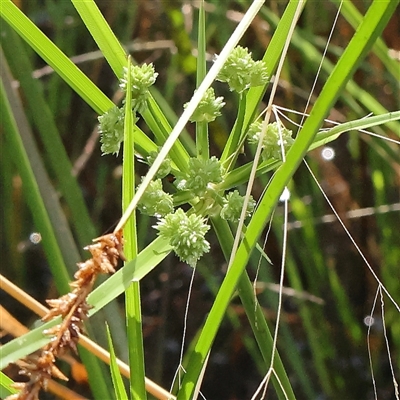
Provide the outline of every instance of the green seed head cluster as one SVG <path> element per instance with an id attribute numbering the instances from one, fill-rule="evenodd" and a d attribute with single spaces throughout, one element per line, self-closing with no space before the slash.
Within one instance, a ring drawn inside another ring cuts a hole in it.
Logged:
<path id="1" fill-rule="evenodd" d="M 139 210 L 143 213 L 161 218 L 155 227 L 159 232 L 159 236 L 167 239 L 180 259 L 190 265 L 195 266 L 199 258 L 205 253 L 209 251 L 210 245 L 204 237 L 209 228 L 202 215 L 194 214 L 188 215 L 180 208 L 173 212 L 173 197 L 162 190 L 162 180 L 158 179 L 150 183 L 138 206 Z M 191 192 L 193 197 L 198 197 L 206 203 L 211 201 L 213 205 L 204 208 L 206 214 L 213 215 L 212 209 L 218 209 L 222 218 L 235 222 L 240 218 L 244 200 L 237 190 L 229 193 L 224 197 L 219 193 L 216 185 L 223 181 L 223 170 L 219 161 L 215 156 L 207 160 L 196 158 L 190 158 L 188 164 L 188 173 L 178 178 L 176 182 L 177 189 Z M 255 206 L 255 202 L 251 196 L 247 206 L 246 216 L 250 215 Z M 158 154 L 154 153 L 151 158 L 155 158 Z"/>
<path id="2" fill-rule="evenodd" d="M 163 191 L 161 179 L 156 180 L 151 182 L 144 193 L 138 205 L 138 209 L 144 214 L 159 217 L 167 215 L 173 211 L 173 199 L 171 195 Z"/>
<path id="3" fill-rule="evenodd" d="M 244 202 L 244 197 L 240 195 L 238 191 L 234 189 L 234 191 L 227 194 L 223 201 L 223 206 L 221 210 L 220 215 L 223 219 L 231 221 L 239 221 L 241 213 Z M 247 205 L 246 216 L 250 216 L 254 209 L 256 203 L 255 202 L 251 195 Z"/>
<path id="4" fill-rule="evenodd" d="M 223 97 L 219 97 L 215 98 L 215 93 L 213 88 L 209 88 L 206 92 L 203 98 L 200 102 L 197 108 L 193 114 L 190 119 L 191 122 L 205 122 L 209 123 L 215 120 L 218 116 L 222 115 L 220 111 L 225 104 L 223 101 Z M 188 102 L 184 106 L 185 110 L 186 109 Z"/>
<path id="5" fill-rule="evenodd" d="M 219 160 L 214 156 L 207 160 L 196 158 L 190 158 L 188 168 L 189 172 L 182 177 L 178 177 L 176 183 L 178 190 L 188 190 L 193 192 L 197 196 L 203 196 L 208 188 L 210 183 L 215 184 L 222 182 L 223 176 L 223 171 Z"/>
<path id="6" fill-rule="evenodd" d="M 156 174 L 156 178 L 160 178 L 161 179 L 168 175 L 170 173 L 171 169 L 171 162 L 170 158 L 166 157 L 163 161 Z M 159 151 L 151 151 L 146 159 L 149 166 L 153 164 L 159 153 Z"/>
<path id="7" fill-rule="evenodd" d="M 225 196 L 219 185 L 223 181 L 225 172 L 217 158 L 214 156 L 208 159 L 189 157 L 187 172 L 177 172 L 175 184 L 178 191 L 185 191 L 184 195 L 193 200 L 197 213 L 186 213 L 180 208 L 174 211 L 173 196 L 163 190 L 162 179 L 171 172 L 171 161 L 166 157 L 153 180 L 149 185 L 138 204 L 138 209 L 144 214 L 157 217 L 159 222 L 154 226 L 160 236 L 168 240 L 175 252 L 181 260 L 194 267 L 203 254 L 209 251 L 210 245 L 204 236 L 211 227 L 206 224 L 204 216 L 219 213 L 223 219 L 235 222 L 239 220 L 244 203 L 244 198 L 236 189 Z M 240 93 L 254 86 L 266 85 L 268 78 L 265 63 L 261 61 L 254 61 L 248 49 L 239 46 L 231 53 L 217 80 L 228 82 L 231 91 L 235 90 Z M 152 65 L 143 64 L 142 66 L 132 66 L 124 69 L 124 76 L 119 84 L 123 91 L 131 90 L 133 112 L 142 113 L 146 109 L 149 93 L 149 87 L 154 84 L 158 74 L 154 70 Z M 124 133 L 124 108 L 114 107 L 99 118 L 103 154 L 112 153 L 118 154 Z M 192 122 L 211 122 L 221 115 L 221 109 L 225 104 L 222 97 L 216 97 L 213 89 L 209 88 L 191 118 Z M 263 158 L 280 157 L 281 137 L 285 148 L 292 143 L 291 132 L 282 127 L 280 133 L 277 125 L 271 124 L 263 141 Z M 254 123 L 249 130 L 250 142 L 259 141 L 261 130 L 261 123 Z M 146 158 L 146 162 L 151 166 L 157 158 L 159 151 L 151 151 Z M 251 196 L 247 206 L 246 217 L 254 211 L 255 202 Z M 128 76 L 132 86 L 128 87 Z"/>
<path id="8" fill-rule="evenodd" d="M 120 148 L 121 143 L 124 137 L 124 108 L 119 108 L 115 106 L 99 117 L 98 116 L 101 147 L 102 154 L 114 154 L 118 155 Z"/>
<path id="9" fill-rule="evenodd" d="M 262 157 L 264 161 L 271 158 L 278 159 L 282 159 L 282 145 L 285 152 L 288 150 L 294 141 L 292 137 L 292 131 L 287 129 L 282 125 L 275 122 L 274 123 L 268 124 L 266 133 L 263 138 L 262 148 L 263 146 Z M 254 122 L 249 129 L 249 142 L 253 144 L 258 144 L 261 135 L 262 127 L 262 122 Z"/>
<path id="10" fill-rule="evenodd" d="M 118 154 L 124 135 L 124 108 L 119 108 L 115 106 L 98 118 L 99 122 L 99 130 L 101 134 L 100 140 L 102 144 L 101 149 L 103 154 Z M 143 64 L 142 66 L 131 66 L 130 72 L 131 74 L 132 107 L 134 112 L 143 112 L 147 105 L 147 100 L 149 93 L 149 88 L 155 81 L 158 75 L 154 70 L 152 65 Z M 124 66 L 124 76 L 121 80 L 120 85 L 121 89 L 126 92 L 127 88 L 127 80 L 128 68 Z"/>
<path id="11" fill-rule="evenodd" d="M 210 227 L 205 223 L 203 218 L 195 214 L 187 215 L 185 213 L 182 209 L 178 209 L 175 213 L 168 214 L 157 223 L 154 227 L 159 231 L 159 235 L 169 240 L 170 245 L 171 245 L 181 261 L 188 263 L 190 266 L 194 267 L 203 254 L 209 251 L 210 247 L 209 243 L 204 237 Z"/>
<path id="12" fill-rule="evenodd" d="M 248 49 L 239 46 L 234 49 L 221 70 L 217 78 L 220 81 L 228 83 L 231 91 L 235 91 L 241 93 L 251 87 L 265 85 L 269 79 L 266 66 L 263 61 L 254 61 Z"/>
<path id="13" fill-rule="evenodd" d="M 141 113 L 146 109 L 147 105 L 147 100 L 149 93 L 149 87 L 155 83 L 158 73 L 156 73 L 152 64 L 143 64 L 142 66 L 138 66 L 132 65 L 130 70 L 131 78 L 132 104 L 133 111 Z M 127 90 L 127 84 L 128 68 L 124 66 L 124 75 L 120 82 L 120 87 L 125 93 Z"/>

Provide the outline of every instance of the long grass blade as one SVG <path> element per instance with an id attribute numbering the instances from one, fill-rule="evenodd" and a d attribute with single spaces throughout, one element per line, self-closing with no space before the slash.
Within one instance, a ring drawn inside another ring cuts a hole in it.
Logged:
<path id="1" fill-rule="evenodd" d="M 113 105 L 109 99 L 79 70 L 75 64 L 71 62 L 65 54 L 42 33 L 29 18 L 14 5 L 11 0 L 2 0 L 1 4 L 0 15 L 46 62 L 53 67 L 66 83 L 72 87 L 84 100 L 89 105 L 100 114 L 110 109 Z"/>
<path id="2" fill-rule="evenodd" d="M 129 398 L 126 392 L 122 377 L 122 376 L 119 370 L 115 353 L 111 335 L 110 331 L 107 324 L 107 336 L 109 345 L 110 355 L 110 368 L 113 384 L 116 399 L 127 400 Z"/>

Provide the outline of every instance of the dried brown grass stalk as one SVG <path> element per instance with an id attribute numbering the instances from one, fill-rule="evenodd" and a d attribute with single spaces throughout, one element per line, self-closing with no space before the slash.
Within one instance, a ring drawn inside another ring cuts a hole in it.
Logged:
<path id="1" fill-rule="evenodd" d="M 84 262 L 78 264 L 78 271 L 74 274 L 75 281 L 70 283 L 72 291 L 57 299 L 46 300 L 51 308 L 41 320 L 48 321 L 58 316 L 62 316 L 62 322 L 43 333 L 52 336 L 52 340 L 40 350 L 39 355 L 32 355 L 23 360 L 19 364 L 22 368 L 20 373 L 28 376 L 30 381 L 23 383 L 16 383 L 15 388 L 20 389 L 20 393 L 8 396 L 5 400 L 39 400 L 38 395 L 42 388 L 46 391 L 49 380 L 53 377 L 67 381 L 68 379 L 55 365 L 56 359 L 71 349 L 77 353 L 77 344 L 83 329 L 83 323 L 88 317 L 88 312 L 91 307 L 86 300 L 92 289 L 97 276 L 102 273 L 110 274 L 115 272 L 119 259 L 125 260 L 122 249 L 123 247 L 122 231 L 102 236 L 93 240 L 93 244 L 84 248 L 91 253 L 92 258 Z"/>

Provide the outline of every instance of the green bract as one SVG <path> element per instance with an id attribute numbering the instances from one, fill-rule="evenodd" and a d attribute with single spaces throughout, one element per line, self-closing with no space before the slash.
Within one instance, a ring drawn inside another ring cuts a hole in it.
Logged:
<path id="1" fill-rule="evenodd" d="M 185 213 L 182 209 L 178 209 L 175 213 L 168 214 L 158 222 L 159 223 L 153 227 L 159 231 L 159 235 L 169 240 L 169 244 L 171 245 L 181 261 L 187 262 L 190 266 L 194 267 L 203 254 L 209 251 L 210 247 L 209 242 L 203 238 L 210 228 L 204 221 L 202 217 L 195 214 L 187 215 Z"/>
<path id="2" fill-rule="evenodd" d="M 156 73 L 152 64 L 144 64 L 141 66 L 136 66 L 132 65 L 130 71 L 131 75 L 131 79 L 132 103 L 132 109 L 137 112 L 142 113 L 146 109 L 147 105 L 147 100 L 149 93 L 148 88 L 155 83 L 158 73 Z M 124 75 L 120 82 L 120 87 L 125 93 L 127 90 L 127 77 L 128 71 L 127 67 L 124 67 Z"/>
<path id="3" fill-rule="evenodd" d="M 220 111 L 225 104 L 223 101 L 223 97 L 219 97 L 215 98 L 215 93 L 213 88 L 209 88 L 193 114 L 190 119 L 191 122 L 203 122 L 203 121 L 208 123 L 214 121 L 217 117 L 221 115 Z M 186 108 L 188 103 L 183 106 Z"/>
<path id="4" fill-rule="evenodd" d="M 144 214 L 158 217 L 163 216 L 172 212 L 173 210 L 173 200 L 171 195 L 163 191 L 161 179 L 157 179 L 157 180 L 150 182 L 138 205 L 139 210 Z"/>
<path id="5" fill-rule="evenodd" d="M 268 77 L 266 65 L 263 61 L 254 61 L 251 56 L 251 52 L 246 48 L 238 46 L 232 52 L 218 75 L 217 80 L 228 83 L 231 91 L 236 91 L 240 93 L 250 88 L 251 87 L 264 85 L 268 81 Z"/>
<path id="6" fill-rule="evenodd" d="M 99 125 L 98 129 L 100 133 L 101 150 L 103 155 L 108 154 L 119 154 L 120 145 L 123 140 L 124 136 L 124 108 L 118 108 L 116 105 L 104 114 L 98 117 Z"/>
<path id="7" fill-rule="evenodd" d="M 281 124 L 275 123 L 268 124 L 266 132 L 263 139 L 262 148 L 263 146 L 262 157 L 264 161 L 271 158 L 278 159 L 282 159 L 282 145 L 285 152 L 288 150 L 294 141 L 292 137 L 292 131 L 287 129 Z M 254 122 L 250 127 L 248 132 L 249 138 L 249 143 L 258 144 L 260 137 L 262 129 L 262 122 Z"/>
<path id="8" fill-rule="evenodd" d="M 214 155 L 210 159 L 206 160 L 195 158 L 190 158 L 188 164 L 188 170 L 189 172 L 182 177 L 178 177 L 176 181 L 177 188 L 180 190 L 187 190 L 192 191 L 196 196 L 203 196 L 208 187 L 209 183 L 217 184 L 221 182 L 222 180 L 223 171 L 219 161 Z"/>
<path id="9" fill-rule="evenodd" d="M 244 197 L 240 195 L 238 191 L 234 189 L 234 191 L 227 194 L 223 201 L 224 204 L 220 213 L 220 215 L 223 219 L 231 221 L 235 221 L 239 220 L 244 202 Z M 256 203 L 255 203 L 254 199 L 250 196 L 249 200 L 247 205 L 246 216 L 250 216 L 254 209 Z"/>

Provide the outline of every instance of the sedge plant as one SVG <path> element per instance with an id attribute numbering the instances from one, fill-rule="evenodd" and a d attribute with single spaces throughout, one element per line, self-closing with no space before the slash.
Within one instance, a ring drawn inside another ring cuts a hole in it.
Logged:
<path id="1" fill-rule="evenodd" d="M 2 108 L 7 146 L 21 160 L 17 166 L 24 185 L 29 191 L 29 201 L 36 223 L 44 238 L 46 256 L 51 264 L 60 298 L 48 302 L 52 309 L 44 319 L 45 324 L 2 347 L 2 368 L 40 349 L 48 364 L 34 358 L 24 371 L 36 386 L 15 385 L 2 374 L 2 391 L 12 399 L 38 398 L 38 394 L 52 377 L 67 378 L 53 365 L 62 348 L 81 346 L 87 341 L 82 332 L 83 321 L 91 320 L 121 294 L 125 293 L 124 341 L 128 349 L 127 365 L 118 360 L 114 349 L 121 321 L 108 321 L 105 347 L 109 346 L 110 374 L 104 371 L 104 365 L 90 354 L 85 356 L 94 399 L 106 395 L 118 398 L 146 399 L 148 392 L 159 398 L 193 399 L 197 397 L 217 333 L 226 314 L 233 325 L 238 323 L 230 309 L 231 300 L 237 295 L 245 311 L 253 336 L 245 343 L 255 354 L 263 374 L 270 373 L 275 392 L 280 399 L 296 399 L 285 361 L 276 348 L 278 326 L 272 331 L 255 293 L 246 265 L 254 254 L 264 254 L 258 242 L 269 222 L 282 194 L 307 153 L 336 139 L 349 130 L 364 129 L 386 124 L 399 129 L 400 111 L 384 112 L 380 109 L 379 115 L 356 119 L 325 130 L 319 129 L 349 82 L 350 91 L 354 89 L 353 74 L 386 25 L 398 2 L 373 2 L 363 19 L 351 21 L 358 27 L 334 67 L 327 62 L 323 65 L 329 75 L 307 118 L 297 133 L 278 118 L 272 123 L 273 97 L 267 103 L 266 118 L 260 114 L 260 104 L 274 76 L 276 85 L 283 65 L 282 53 L 288 48 L 291 39 L 300 46 L 295 27 L 307 1 L 289 1 L 279 21 L 260 1 L 253 1 L 207 72 L 206 53 L 207 43 L 204 1 L 199 6 L 196 88 L 190 101 L 182 106 L 182 115 L 172 127 L 157 91 L 158 72 L 152 63 L 136 64 L 127 54 L 94 2 L 71 1 L 73 5 L 114 73 L 124 98 L 116 105 L 81 71 L 9 0 L 2 0 L 0 15 L 98 115 L 99 145 L 104 158 L 122 156 L 122 215 L 113 232 L 85 244 L 94 258 L 80 264 L 70 291 L 71 267 L 65 240 L 59 230 L 61 206 L 54 211 L 46 209 L 46 194 L 40 188 L 48 183 L 47 175 L 35 167 L 39 155 L 28 148 L 27 129 L 18 117 L 9 75 L 2 73 Z M 216 285 L 212 306 L 183 360 L 183 375 L 171 391 L 155 387 L 146 377 L 146 359 L 144 353 L 140 287 L 142 280 L 160 265 L 170 253 L 195 270 L 212 249 L 208 237 L 212 231 L 215 235 L 228 267 L 222 282 Z M 261 60 L 256 60 L 250 48 L 239 45 L 240 39 L 259 13 L 276 25 L 276 30 Z M 215 81 L 226 85 L 226 91 L 237 105 L 237 112 L 228 137 L 218 155 L 211 155 L 211 125 L 223 115 L 228 99 L 216 94 Z M 324 350 L 313 335 L 310 311 L 303 307 L 301 311 L 324 392 L 334 396 L 334 379 L 330 379 Z M 155 238 L 142 249 L 137 220 L 138 214 L 152 218 Z M 85 266 L 96 267 L 99 272 L 113 272 L 108 279 L 92 290 L 92 275 L 89 287 L 79 281 L 86 273 Z M 76 211 L 73 224 L 81 239 L 85 237 L 79 224 L 80 212 L 87 217 L 88 213 L 81 201 L 77 204 L 65 194 L 71 186 L 65 185 L 61 190 L 71 208 Z M 259 198 L 251 196 L 254 179 L 263 180 L 268 172 L 274 173 Z M 288 275 L 294 287 L 302 291 L 296 268 L 288 262 Z M 240 165 L 238 161 L 242 148 L 249 148 L 255 158 Z M 189 122 L 195 125 L 195 141 L 180 136 Z M 62 344 L 55 351 L 53 338 L 65 324 L 69 326 L 57 340 Z M 392 290 L 378 282 L 380 287 L 398 309 Z M 148 166 L 148 172 L 139 178 L 136 159 Z M 306 392 L 315 394 L 315 389 L 298 373 Z M 351 326 L 355 326 L 351 312 L 340 315 Z M 335 292 L 338 304 L 345 304 L 343 293 L 339 288 Z M 337 276 L 333 272 L 328 277 L 333 286 L 337 287 Z M 306 212 L 298 203 L 294 208 L 299 215 Z M 351 333 L 357 341 L 361 337 L 355 327 Z M 129 390 L 125 386 L 120 371 L 127 376 Z M 292 369 L 298 371 L 302 360 L 297 360 Z M 124 265 L 115 273 L 119 257 Z M 289 335 L 287 328 L 282 327 L 282 335 Z M 167 177 L 172 177 L 172 184 L 167 184 Z M 65 149 L 59 149 L 65 160 Z M 28 393 L 32 386 L 38 392 Z M 73 178 L 69 185 L 77 185 Z"/>

